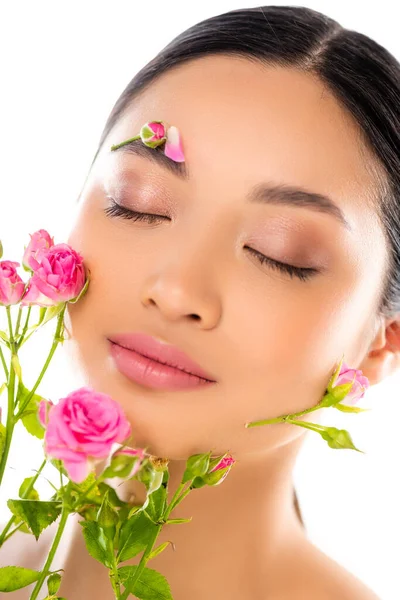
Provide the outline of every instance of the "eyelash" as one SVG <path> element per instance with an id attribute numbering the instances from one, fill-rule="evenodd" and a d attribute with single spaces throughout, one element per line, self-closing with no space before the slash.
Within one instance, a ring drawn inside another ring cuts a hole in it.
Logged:
<path id="1" fill-rule="evenodd" d="M 306 281 L 319 272 L 318 269 L 312 268 L 305 268 L 297 267 L 269 258 L 252 248 L 245 246 L 245 248 L 255 256 L 259 260 L 261 264 L 265 263 L 283 273 L 288 274 L 291 278 L 295 277 L 302 281 Z M 143 213 L 132 210 L 115 203 L 112 199 L 112 204 L 103 210 L 109 217 L 121 217 L 125 219 L 136 221 L 141 221 L 153 224 L 161 220 L 169 220 L 169 218 L 161 215 L 147 213 Z"/>

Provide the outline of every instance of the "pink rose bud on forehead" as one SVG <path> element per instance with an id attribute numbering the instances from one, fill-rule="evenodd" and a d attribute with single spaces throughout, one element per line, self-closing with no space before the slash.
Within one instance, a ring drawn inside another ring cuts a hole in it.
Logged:
<path id="1" fill-rule="evenodd" d="M 20 263 L 6 260 L 4 261 L 0 261 L 0 305 L 8 306 L 18 304 L 25 291 L 25 283 L 16 271 L 16 267 L 20 266 Z"/>
<path id="2" fill-rule="evenodd" d="M 34 271 L 38 268 L 43 257 L 49 249 L 50 247 L 54 245 L 54 240 L 45 229 L 41 229 L 30 235 L 31 239 L 28 245 L 25 249 L 22 262 L 25 268 Z"/>
<path id="3" fill-rule="evenodd" d="M 42 257 L 42 261 L 29 280 L 27 291 L 21 302 L 22 306 L 38 305 L 43 307 L 54 306 L 74 299 L 79 295 L 86 283 L 86 275 L 82 256 L 67 244 L 58 244 L 51 247 Z"/>
<path id="4" fill-rule="evenodd" d="M 334 387 L 352 382 L 355 375 L 355 380 L 349 393 L 344 397 L 344 403 L 353 405 L 359 400 L 364 397 L 365 392 L 369 386 L 368 378 L 363 375 L 361 370 L 352 369 L 344 363 L 343 363 L 339 374 L 335 382 Z"/>
<path id="5" fill-rule="evenodd" d="M 71 480 L 79 484 L 88 476 L 96 461 L 108 457 L 114 443 L 122 443 L 131 435 L 131 428 L 120 405 L 109 396 L 103 393 L 97 392 L 88 387 L 81 387 L 63 398 L 49 410 L 47 428 L 45 434 L 45 451 L 47 456 L 61 460 Z"/>
<path id="6" fill-rule="evenodd" d="M 140 132 L 140 136 L 143 143 L 148 146 L 154 148 L 161 145 L 166 139 L 166 129 L 163 123 L 155 121 L 149 122 L 142 126 Z"/>

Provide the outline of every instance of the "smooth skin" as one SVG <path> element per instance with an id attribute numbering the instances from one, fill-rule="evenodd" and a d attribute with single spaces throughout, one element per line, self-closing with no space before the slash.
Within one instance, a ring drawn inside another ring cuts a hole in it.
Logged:
<path id="1" fill-rule="evenodd" d="M 81 253 L 92 274 L 89 290 L 79 303 L 68 307 L 66 324 L 71 339 L 64 344 L 86 383 L 118 400 L 131 421 L 136 446 L 147 446 L 150 453 L 170 458 L 171 492 L 178 486 L 187 456 L 199 452 L 232 453 L 238 462 L 221 486 L 192 491 L 171 517 L 193 517 L 192 522 L 163 530 L 158 542 L 171 540 L 176 544 L 148 564 L 168 577 L 175 600 L 267 600 L 377 599 L 376 595 L 350 573 L 315 547 L 299 524 L 292 503 L 293 467 L 307 431 L 295 425 L 281 424 L 245 429 L 245 422 L 296 412 L 317 405 L 343 352 L 348 366 L 361 369 L 372 386 L 393 373 L 400 365 L 399 320 L 378 318 L 376 312 L 388 256 L 385 237 L 377 218 L 376 193 L 378 172 L 352 118 L 318 79 L 290 68 L 265 66 L 243 58 L 210 55 L 169 71 L 142 93 L 110 133 L 84 185 L 68 243 Z M 142 331 L 181 348 L 215 377 L 217 383 L 206 388 L 172 392 L 155 391 L 132 382 L 117 371 L 109 355 L 107 337 L 116 333 Z M 145 121 L 162 120 L 179 127 L 189 176 L 186 181 L 148 158 L 110 151 L 110 147 L 137 134 Z M 61 561 L 66 570 L 60 594 L 72 600 L 113 598 L 106 570 L 86 553 L 78 524 L 72 523 Z M 330 196 L 350 224 L 350 230 L 329 214 L 302 207 L 250 203 L 246 197 L 254 186 L 266 183 L 292 185 Z M 168 217 L 152 224 L 105 215 L 111 198 L 131 209 Z M 305 282 L 260 262 L 249 248 L 273 259 L 296 266 L 319 269 Z M 144 498 L 140 483 L 118 488 L 124 497 Z M 326 422 L 323 409 L 308 416 L 311 422 Z M 29 548 L 25 557 L 37 564 Z"/>

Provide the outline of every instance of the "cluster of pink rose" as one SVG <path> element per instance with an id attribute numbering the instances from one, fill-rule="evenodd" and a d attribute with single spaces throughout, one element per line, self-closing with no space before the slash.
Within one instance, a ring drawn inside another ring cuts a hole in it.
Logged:
<path id="1" fill-rule="evenodd" d="M 30 235 L 31 239 L 24 251 L 22 262 L 24 269 L 32 274 L 28 282 L 24 282 L 16 270 L 20 263 L 8 260 L 0 261 L 0 305 L 7 306 L 18 304 L 25 306 L 37 305 L 43 307 L 50 307 L 76 299 L 84 287 L 87 279 L 82 256 L 67 244 L 54 244 L 54 240 L 46 230 L 42 229 Z"/>

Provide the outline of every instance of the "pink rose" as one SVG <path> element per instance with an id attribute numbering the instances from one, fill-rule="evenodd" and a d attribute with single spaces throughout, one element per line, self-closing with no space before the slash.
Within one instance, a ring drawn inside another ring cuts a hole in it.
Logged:
<path id="1" fill-rule="evenodd" d="M 352 369 L 343 362 L 340 372 L 333 387 L 352 382 L 355 375 L 356 377 L 352 387 L 351 387 L 350 391 L 345 397 L 343 403 L 353 405 L 359 400 L 364 397 L 365 392 L 369 386 L 368 378 L 363 375 L 361 370 Z"/>
<path id="2" fill-rule="evenodd" d="M 108 470 L 108 476 L 110 477 L 115 475 L 120 477 L 122 479 L 129 479 L 135 475 L 139 471 L 146 456 L 145 450 L 141 448 L 133 448 L 125 447 L 118 450 L 112 455 L 109 469 Z"/>
<path id="3" fill-rule="evenodd" d="M 6 260 L 4 261 L 0 261 L 0 304 L 6 306 L 7 306 L 19 303 L 24 292 L 25 288 L 25 283 L 16 271 L 16 267 L 20 266 L 20 263 Z"/>
<path id="4" fill-rule="evenodd" d="M 54 244 L 54 240 L 46 230 L 41 229 L 30 235 L 31 239 L 28 245 L 25 249 L 22 261 L 23 265 L 28 269 L 35 271 L 39 266 L 43 257 Z"/>
<path id="5" fill-rule="evenodd" d="M 154 148 L 162 144 L 166 139 L 166 129 L 163 123 L 155 121 L 149 122 L 142 126 L 140 132 L 140 136 L 143 143 L 148 146 Z"/>
<path id="6" fill-rule="evenodd" d="M 46 400 L 44 399 L 40 401 L 38 408 L 38 418 L 43 427 L 47 427 L 49 411 L 54 404 L 51 400 Z"/>
<path id="7" fill-rule="evenodd" d="M 131 428 L 119 404 L 106 394 L 97 392 L 88 387 L 81 387 L 60 400 L 57 404 L 50 407 L 44 441 L 45 452 L 49 457 L 62 460 L 66 471 L 71 480 L 80 484 L 89 474 L 97 460 L 108 457 L 114 443 L 122 443 L 130 436 Z"/>
<path id="8" fill-rule="evenodd" d="M 235 462 L 235 460 L 232 456 L 228 455 L 220 460 L 217 464 L 210 472 L 212 472 L 229 467 Z"/>
<path id="9" fill-rule="evenodd" d="M 21 302 L 21 306 L 38 305 L 44 307 L 52 306 L 75 299 L 84 287 L 86 280 L 86 276 L 83 261 L 83 257 L 67 244 L 58 244 L 53 246 L 42 256 L 42 260 L 38 267 L 34 272 L 28 283 L 27 291 Z"/>

